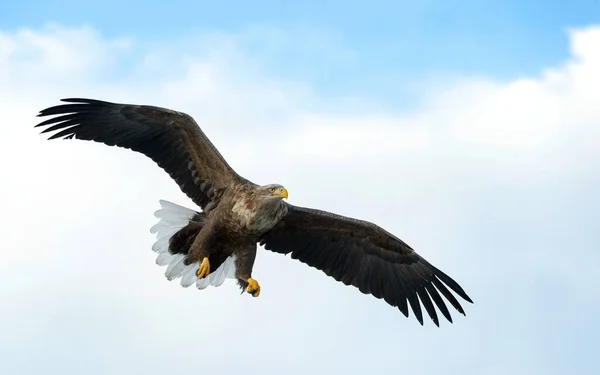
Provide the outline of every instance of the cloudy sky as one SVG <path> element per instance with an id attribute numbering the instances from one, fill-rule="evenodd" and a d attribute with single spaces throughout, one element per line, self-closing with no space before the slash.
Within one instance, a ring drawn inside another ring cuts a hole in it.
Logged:
<path id="1" fill-rule="evenodd" d="M 595 275 L 600 265 L 600 3 L 593 1 L 568 2 L 456 1 L 390 2 L 307 1 L 284 5 L 276 1 L 230 2 L 150 1 L 85 3 L 68 1 L 3 2 L 0 6 L 0 112 L 2 117 L 0 198 L 2 203 L 0 247 L 0 374 L 171 374 L 187 372 L 228 374 L 385 373 L 430 374 L 598 374 L 600 367 L 596 353 L 600 336 L 600 283 Z M 427 259 L 459 282 L 476 303 L 466 306 L 467 317 L 454 313 L 454 325 L 443 321 L 438 329 L 428 320 L 424 326 L 377 299 L 365 295 L 287 257 L 260 250 L 253 274 L 263 287 L 259 298 L 241 295 L 233 281 L 201 291 L 167 281 L 152 252 L 154 214 L 160 198 L 195 208 L 166 174 L 141 154 L 82 141 L 47 141 L 35 128 L 37 112 L 65 97 L 84 97 L 169 107 L 192 114 L 237 172 L 258 183 L 283 183 L 290 192 L 290 203 L 318 208 L 373 221 L 405 240 Z"/>

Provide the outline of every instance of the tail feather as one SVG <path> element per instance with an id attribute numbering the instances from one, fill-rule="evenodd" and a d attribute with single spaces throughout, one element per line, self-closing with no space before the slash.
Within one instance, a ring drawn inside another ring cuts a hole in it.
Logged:
<path id="1" fill-rule="evenodd" d="M 187 255 L 179 253 L 181 254 L 175 254 L 174 258 L 169 264 L 166 269 L 165 274 L 168 280 L 172 280 L 177 278 L 181 276 L 186 267 L 184 263 L 186 256 Z"/>
<path id="2" fill-rule="evenodd" d="M 156 264 L 160 266 L 165 266 L 169 265 L 174 258 L 174 254 L 170 254 L 169 252 L 164 252 L 159 254 L 156 260 Z"/>
<path id="3" fill-rule="evenodd" d="M 184 226 L 197 215 L 199 214 L 197 211 L 183 207 L 174 203 L 163 200 L 160 200 L 161 209 L 155 211 L 154 216 L 160 219 L 158 223 L 151 227 L 150 232 L 153 233 L 158 233 L 159 238 L 165 235 L 165 229 L 176 229 L 176 231 L 181 228 L 181 224 L 185 222 Z"/>
<path id="4" fill-rule="evenodd" d="M 218 268 L 202 279 L 198 279 L 196 272 L 200 266 L 200 262 L 196 262 L 186 265 L 187 257 L 187 253 L 177 253 L 173 254 L 169 250 L 170 239 L 183 228 L 199 217 L 200 213 L 194 210 L 163 200 L 159 200 L 161 208 L 154 213 L 155 217 L 159 218 L 158 223 L 151 227 L 150 232 L 156 235 L 156 240 L 151 249 L 158 254 L 156 261 L 157 265 L 162 266 L 167 266 L 165 273 L 165 277 L 169 280 L 181 278 L 180 284 L 184 287 L 188 287 L 195 284 L 198 289 L 204 289 L 209 286 L 213 286 L 217 287 L 223 284 L 227 278 L 235 279 L 235 255 L 229 256 Z"/>
<path id="5" fill-rule="evenodd" d="M 190 267 L 185 270 L 184 269 L 183 275 L 182 275 L 180 284 L 184 287 L 186 288 L 194 284 L 195 284 L 198 279 L 196 273 L 196 271 L 199 266 L 199 262 L 195 263 L 194 267 Z"/>

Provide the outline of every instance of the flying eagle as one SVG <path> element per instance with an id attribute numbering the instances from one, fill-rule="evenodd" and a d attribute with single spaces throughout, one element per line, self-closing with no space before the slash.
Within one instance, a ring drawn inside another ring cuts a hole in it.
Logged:
<path id="1" fill-rule="evenodd" d="M 285 254 L 321 271 L 346 285 L 352 285 L 365 294 L 370 294 L 399 309 L 405 316 L 409 316 L 408 304 L 422 326 L 423 318 L 420 302 L 434 323 L 440 325 L 434 304 L 450 323 L 452 318 L 442 296 L 459 312 L 465 316 L 463 308 L 449 289 L 468 302 L 473 302 L 458 283 L 424 259 L 403 241 L 375 224 L 320 210 L 295 206 L 282 200 L 288 197 L 288 191 L 280 184 L 258 185 L 237 174 L 228 164 L 206 136 L 192 117 L 185 113 L 155 106 L 123 104 L 87 99 L 61 99 L 67 103 L 42 110 L 37 116 L 60 115 L 42 122 L 35 126 L 48 126 L 41 133 L 56 131 L 50 138 L 91 140 L 140 152 L 153 160 L 174 179 L 181 189 L 202 210 L 198 211 L 160 200 L 161 208 L 154 214 L 161 220 L 150 230 L 158 236 L 152 249 L 158 253 L 157 264 L 167 267 L 164 275 L 170 280 L 180 278 L 183 288 L 195 284 L 198 289 L 221 285 L 226 278 L 236 279 L 241 288 L 256 298 L 262 289 L 252 275 L 258 244 L 273 252 Z"/>

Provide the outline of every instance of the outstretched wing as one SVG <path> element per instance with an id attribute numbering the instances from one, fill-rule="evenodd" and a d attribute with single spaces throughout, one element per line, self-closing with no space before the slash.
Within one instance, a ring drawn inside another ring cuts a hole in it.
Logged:
<path id="1" fill-rule="evenodd" d="M 40 111 L 38 117 L 58 115 L 35 126 L 49 126 L 41 132 L 59 131 L 48 139 L 60 138 L 67 139 L 73 138 L 99 142 L 111 146 L 118 146 L 142 153 L 153 160 L 175 180 L 183 192 L 205 211 L 209 211 L 217 205 L 224 188 L 232 184 L 249 182 L 237 174 L 227 163 L 190 115 L 169 109 L 145 105 L 122 104 L 88 99 L 62 99 L 63 102 L 74 103 L 55 106 Z"/>
<path id="2" fill-rule="evenodd" d="M 472 303 L 471 299 L 455 281 L 421 257 L 409 246 L 401 240 L 373 223 L 354 219 L 319 210 L 289 205 L 288 213 L 281 222 L 263 236 L 260 243 L 268 250 L 284 254 L 291 253 L 291 257 L 319 270 L 339 281 L 358 288 L 362 293 L 382 298 L 389 304 L 398 308 L 408 317 L 408 301 L 417 320 L 423 325 L 423 317 L 419 299 L 435 325 L 440 326 L 434 303 L 449 322 L 453 321 L 440 293 L 461 313 L 465 315 L 464 310 L 448 288 L 467 301 Z"/>

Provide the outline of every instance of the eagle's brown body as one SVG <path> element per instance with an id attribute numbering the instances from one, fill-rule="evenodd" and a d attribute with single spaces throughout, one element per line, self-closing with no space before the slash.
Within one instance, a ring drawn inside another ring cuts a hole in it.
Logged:
<path id="1" fill-rule="evenodd" d="M 208 257 L 215 270 L 224 260 L 236 251 L 236 277 L 240 286 L 244 289 L 248 286 L 247 280 L 250 278 L 257 250 L 257 245 L 262 235 L 276 225 L 286 213 L 288 209 L 284 202 L 278 199 L 265 199 L 263 195 L 256 192 L 265 189 L 249 182 L 233 187 L 225 192 L 217 206 L 200 220 L 188 224 L 190 230 L 184 228 L 173 237 L 169 250 L 173 253 L 186 251 L 187 257 L 186 264 L 194 263 Z M 188 246 L 182 248 L 178 241 L 184 241 Z M 274 184 L 278 188 L 283 188 Z"/>
<path id="2" fill-rule="evenodd" d="M 158 253 L 157 264 L 167 267 L 165 274 L 168 279 L 181 278 L 181 285 L 185 287 L 195 284 L 201 290 L 210 285 L 219 286 L 227 278 L 237 279 L 239 285 L 257 297 L 261 289 L 252 274 L 258 244 L 263 245 L 266 250 L 285 254 L 321 271 L 338 281 L 384 300 L 408 316 L 410 307 L 419 322 L 423 324 L 421 304 L 437 326 L 439 321 L 435 305 L 449 322 L 453 321 L 442 296 L 461 314 L 465 312 L 450 290 L 469 302 L 470 298 L 454 280 L 425 260 L 403 241 L 375 224 L 314 209 L 295 206 L 281 200 L 289 195 L 283 186 L 276 184 L 260 186 L 240 176 L 232 169 L 189 115 L 160 107 L 113 103 L 88 99 L 63 99 L 69 103 L 41 110 L 40 116 L 59 115 L 36 126 L 49 126 L 42 132 L 59 131 L 49 138 L 77 138 L 130 149 L 148 156 L 170 175 L 188 197 L 200 207 L 200 212 L 164 201 L 155 215 L 161 219 L 151 230 L 158 238 L 152 249 Z"/>

